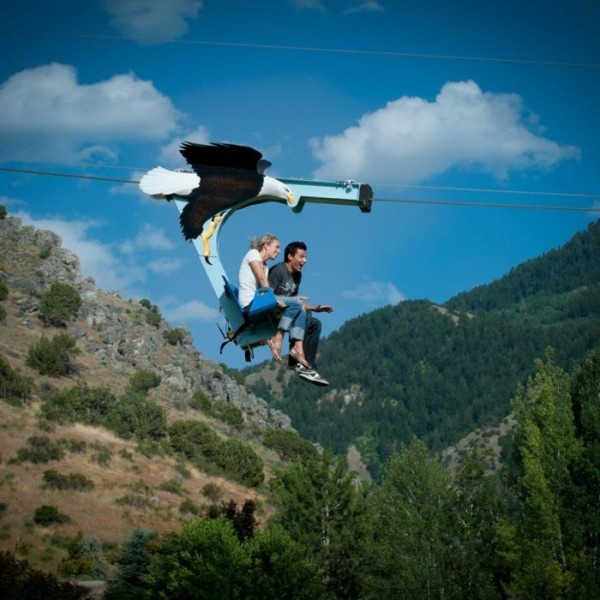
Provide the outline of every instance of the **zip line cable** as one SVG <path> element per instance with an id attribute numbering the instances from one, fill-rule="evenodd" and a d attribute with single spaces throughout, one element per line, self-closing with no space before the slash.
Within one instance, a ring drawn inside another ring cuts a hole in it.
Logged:
<path id="1" fill-rule="evenodd" d="M 92 180 L 120 183 L 127 183 L 138 184 L 140 181 L 133 180 L 110 178 L 97 176 L 72 174 L 28 169 L 21 169 L 4 167 L 0 167 L 0 171 L 37 175 L 51 176 L 68 178 Z"/>
<path id="2" fill-rule="evenodd" d="M 555 192 L 519 190 L 508 189 L 508 190 L 493 188 L 476 188 L 445 186 L 431 186 L 412 184 L 373 184 L 379 187 L 414 189 L 444 191 L 454 191 L 474 193 L 490 193 L 501 194 L 524 195 L 544 196 L 567 197 L 588 198 L 600 201 L 600 194 L 596 194 Z"/>
<path id="3" fill-rule="evenodd" d="M 171 40 L 161 44 L 207 46 L 250 49 L 279 50 L 302 52 L 396 57 L 403 58 L 432 59 L 501 63 L 529 65 L 600 69 L 600 63 L 585 63 L 566 61 L 558 61 L 527 59 L 515 59 L 500 57 L 489 57 L 422 53 L 335 48 L 270 44 L 221 42 L 198 40 Z M 27 30 L 12 30 L 0 28 L 1 33 L 11 35 L 57 37 L 66 38 L 117 41 L 126 41 L 141 42 L 138 39 L 128 36 L 50 32 Z"/>
<path id="4" fill-rule="evenodd" d="M 530 204 L 493 203 L 458 201 L 453 201 L 401 198 L 396 199 L 378 198 L 373 198 L 373 202 L 401 203 L 446 206 L 456 206 L 513 209 L 584 212 L 600 212 L 600 207 L 581 207 L 551 206 Z M 120 183 L 139 184 L 139 180 L 123 179 L 86 175 L 79 175 L 29 169 L 23 169 L 0 167 L 0 171 L 36 175 L 50 176 Z M 580 194 L 571 194 L 547 193 L 551 195 L 596 198 L 600 200 L 600 196 Z M 462 188 L 437 188 L 433 186 L 429 189 L 443 189 L 469 191 L 478 191 L 474 189 Z M 397 186 L 401 187 L 421 187 L 427 189 L 426 186 Z M 529 192 L 543 196 L 544 192 Z M 490 190 L 499 192 L 502 190 Z"/>
<path id="5" fill-rule="evenodd" d="M 600 213 L 600 207 L 596 208 L 558 206 L 554 206 L 527 204 L 493 203 L 458 201 L 451 201 L 402 198 L 398 199 L 373 198 L 373 202 L 403 203 L 455 206 L 478 207 L 508 209 L 544 210 L 549 211 L 597 212 Z"/>
<path id="6" fill-rule="evenodd" d="M 463 192 L 485 194 L 501 194 L 522 195 L 592 199 L 600 201 L 600 194 L 595 194 L 568 192 L 558 192 L 489 188 L 477 188 L 450 186 L 436 186 L 404 183 L 396 184 L 380 183 L 376 182 L 371 185 L 380 188 L 408 189 Z M 146 172 L 147 167 L 117 165 L 101 165 L 79 162 L 62 162 L 43 160 L 37 164 L 46 164 L 64 167 L 70 167 L 86 169 L 95 169 L 137 171 Z M 56 175 L 62 174 L 52 172 L 0 167 L 1 170 L 24 173 Z M 140 183 L 135 180 L 120 180 L 116 179 L 111 181 L 126 183 Z M 79 177 L 81 175 L 65 174 L 65 177 Z M 5 162 L 26 162 L 28 161 L 9 160 Z"/>

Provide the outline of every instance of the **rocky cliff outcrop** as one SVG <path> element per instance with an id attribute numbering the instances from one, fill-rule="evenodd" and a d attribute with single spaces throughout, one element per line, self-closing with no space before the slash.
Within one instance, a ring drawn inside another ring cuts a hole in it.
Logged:
<path id="1" fill-rule="evenodd" d="M 0 220 L 0 277 L 12 291 L 6 303 L 13 307 L 14 320 L 0 324 L 0 351 L 24 361 L 28 344 L 43 335 L 49 335 L 38 316 L 41 295 L 55 282 L 69 284 L 79 292 L 83 303 L 77 319 L 67 324 L 66 332 L 76 340 L 81 353 L 78 357 L 75 378 L 96 385 L 119 389 L 136 370 L 150 370 L 160 375 L 161 383 L 156 392 L 156 400 L 177 410 L 185 410 L 195 392 L 201 392 L 212 400 L 223 400 L 241 409 L 246 425 L 259 431 L 268 428 L 292 428 L 289 416 L 270 408 L 266 402 L 248 391 L 245 386 L 225 373 L 220 365 L 204 358 L 194 346 L 192 336 L 187 330 L 178 328 L 178 340 L 174 345 L 165 338 L 173 329 L 147 301 L 123 298 L 119 293 L 110 293 L 97 289 L 93 280 L 81 274 L 78 256 L 61 247 L 61 238 L 54 233 L 23 225 L 19 218 L 9 217 Z M 153 309 L 152 319 L 148 319 L 148 312 Z"/>

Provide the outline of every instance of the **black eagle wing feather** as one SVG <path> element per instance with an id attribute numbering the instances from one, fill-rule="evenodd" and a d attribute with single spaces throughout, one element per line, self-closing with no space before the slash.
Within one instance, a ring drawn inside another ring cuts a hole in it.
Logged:
<path id="1" fill-rule="evenodd" d="M 249 146 L 221 143 L 201 144 L 185 141 L 180 145 L 180 152 L 186 160 L 200 176 L 210 173 L 216 168 L 228 168 L 249 170 L 254 171 L 258 170 L 259 160 L 262 166 L 266 161 L 261 161 L 262 155 L 259 151 Z"/>

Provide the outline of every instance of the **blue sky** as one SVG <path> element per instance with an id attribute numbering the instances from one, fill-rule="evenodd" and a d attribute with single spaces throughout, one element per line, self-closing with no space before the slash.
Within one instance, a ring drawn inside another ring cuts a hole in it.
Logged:
<path id="1" fill-rule="evenodd" d="M 176 148 L 182 140 L 241 143 L 257 147 L 273 164 L 268 175 L 334 181 L 347 178 L 372 185 L 375 199 L 371 215 L 349 207 L 309 205 L 298 216 L 282 205 L 270 204 L 237 212 L 221 235 L 220 255 L 232 280 L 250 237 L 273 231 L 283 242 L 305 239 L 309 249 L 302 291 L 316 303 L 332 303 L 336 311 L 321 318 L 327 334 L 354 316 L 407 299 L 426 298 L 440 304 L 457 293 L 494 280 L 522 262 L 563 244 L 600 214 L 592 211 L 525 210 L 421 203 L 429 201 L 600 208 L 598 107 L 600 103 L 600 5 L 596 0 L 516 1 L 287 0 L 238 1 L 228 0 L 37 0 L 27 3 L 4 0 L 0 42 L 0 168 L 46 171 L 133 181 L 153 166 L 184 167 Z M 175 206 L 147 198 L 132 184 L 0 171 L 0 202 L 25 222 L 60 233 L 64 246 L 80 255 L 82 269 L 102 289 L 153 301 L 173 326 L 186 325 L 204 356 L 237 367 L 244 366 L 242 352 L 230 346 L 219 356 L 218 304 L 192 246 L 182 241 Z M 257 360 L 269 358 L 268 351 L 258 350 Z"/>

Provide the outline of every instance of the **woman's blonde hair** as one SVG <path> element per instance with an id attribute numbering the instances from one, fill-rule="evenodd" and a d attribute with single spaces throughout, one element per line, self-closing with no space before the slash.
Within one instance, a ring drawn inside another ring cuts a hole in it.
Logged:
<path id="1" fill-rule="evenodd" d="M 266 246 L 272 242 L 279 239 L 275 235 L 268 233 L 258 238 L 250 238 L 250 247 L 259 251 Z"/>

